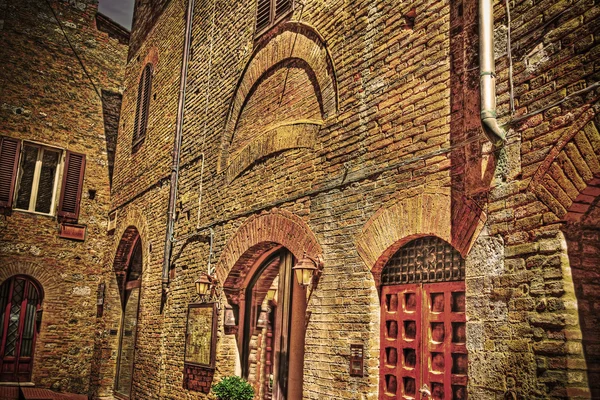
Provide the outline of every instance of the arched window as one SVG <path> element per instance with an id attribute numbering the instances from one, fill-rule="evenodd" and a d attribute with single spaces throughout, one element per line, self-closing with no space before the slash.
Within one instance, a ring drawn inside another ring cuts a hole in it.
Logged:
<path id="1" fill-rule="evenodd" d="M 26 382 L 31 380 L 31 375 L 36 338 L 39 330 L 39 312 L 42 299 L 42 292 L 39 286 L 32 280 L 25 276 L 15 276 L 5 281 L 0 287 L 0 331 L 1 335 L 0 356 L 0 381 L 7 382 Z"/>
<path id="2" fill-rule="evenodd" d="M 152 79 L 153 69 L 152 64 L 148 63 L 144 68 L 139 83 L 134 127 L 132 147 L 132 152 L 137 151 L 145 139 L 147 128 L 149 112 L 150 99 L 152 88 Z"/>

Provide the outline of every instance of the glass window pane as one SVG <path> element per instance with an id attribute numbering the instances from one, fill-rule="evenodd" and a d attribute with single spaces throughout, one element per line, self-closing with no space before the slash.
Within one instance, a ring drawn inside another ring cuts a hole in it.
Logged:
<path id="1" fill-rule="evenodd" d="M 40 180 L 39 180 L 35 211 L 46 213 L 50 213 L 54 194 L 54 183 L 56 175 L 56 171 L 59 160 L 59 153 L 55 151 L 44 149 L 42 160 L 42 165 L 40 175 Z"/>
<path id="2" fill-rule="evenodd" d="M 32 189 L 35 169 L 39 148 L 27 145 L 25 145 L 22 154 L 20 169 L 20 173 L 19 190 L 15 207 L 21 209 L 29 210 L 29 205 Z"/>

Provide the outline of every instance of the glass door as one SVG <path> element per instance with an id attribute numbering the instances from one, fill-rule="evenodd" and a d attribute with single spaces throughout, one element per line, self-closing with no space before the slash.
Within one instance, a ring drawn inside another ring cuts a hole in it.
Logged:
<path id="1" fill-rule="evenodd" d="M 0 361 L 0 381 L 7 382 L 28 382 L 31 378 L 34 350 L 38 329 L 36 317 L 41 303 L 41 294 L 36 284 L 26 277 L 18 276 L 9 279 L 0 286 L 0 332 L 2 332 L 2 340 L 0 350 L 2 357 Z"/>

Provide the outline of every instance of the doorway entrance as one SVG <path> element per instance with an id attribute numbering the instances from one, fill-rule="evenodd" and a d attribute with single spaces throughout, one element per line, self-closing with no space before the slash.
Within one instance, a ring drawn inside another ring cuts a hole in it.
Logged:
<path id="1" fill-rule="evenodd" d="M 129 398 L 131 393 L 134 365 L 137 330 L 138 312 L 140 300 L 141 281 L 142 273 L 142 256 L 141 241 L 138 235 L 133 244 L 125 270 L 125 279 L 121 294 L 122 304 L 122 312 L 116 382 L 115 383 L 115 395 L 124 398 Z"/>
<path id="2" fill-rule="evenodd" d="M 294 400 L 302 398 L 302 390 L 305 334 L 306 288 L 299 285 L 293 274 L 294 257 L 288 250 L 280 249 L 267 258 L 256 270 L 249 283 L 245 292 L 244 301 L 240 308 L 243 314 L 242 359 L 242 375 L 254 385 L 258 400 Z"/>
<path id="3" fill-rule="evenodd" d="M 2 335 L 0 350 L 1 357 L 0 362 L 0 382 L 27 382 L 31 380 L 35 343 L 39 329 L 39 314 L 42 297 L 41 288 L 32 280 L 25 276 L 15 276 L 5 281 L 0 287 L 0 331 Z"/>
<path id="4" fill-rule="evenodd" d="M 400 249 L 385 266 L 382 275 L 381 306 L 380 399 L 447 399 L 462 400 L 467 398 L 467 374 L 468 358 L 466 346 L 466 331 L 464 261 L 459 253 L 446 242 L 436 237 L 426 237 L 414 240 Z"/>

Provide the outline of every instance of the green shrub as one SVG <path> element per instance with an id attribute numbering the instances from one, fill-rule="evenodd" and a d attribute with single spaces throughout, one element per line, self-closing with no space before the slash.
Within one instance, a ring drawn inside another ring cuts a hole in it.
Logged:
<path id="1" fill-rule="evenodd" d="M 242 378 L 235 376 L 224 377 L 220 382 L 212 386 L 212 390 L 219 400 L 253 400 L 254 396 L 254 390 L 250 384 Z"/>

